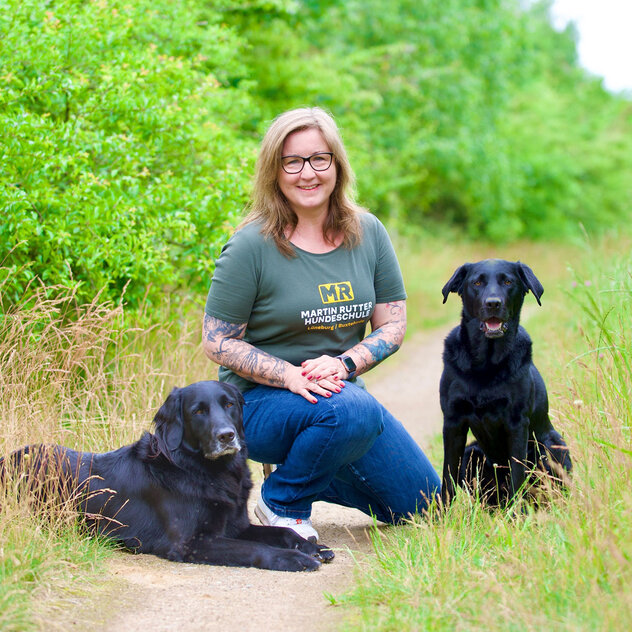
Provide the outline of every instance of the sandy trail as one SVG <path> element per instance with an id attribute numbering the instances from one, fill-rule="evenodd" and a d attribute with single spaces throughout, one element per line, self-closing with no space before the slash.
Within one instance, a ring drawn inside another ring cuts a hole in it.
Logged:
<path id="1" fill-rule="evenodd" d="M 149 629 L 153 632 L 213 630 L 217 632 L 237 630 L 294 629 L 320 632 L 338 629 L 344 615 L 343 610 L 330 606 L 325 594 L 338 595 L 351 587 L 357 560 L 372 553 L 367 531 L 372 519 L 358 511 L 325 503 L 315 503 L 312 518 L 322 540 L 336 551 L 336 560 L 313 573 L 286 573 L 244 568 L 230 568 L 168 562 L 149 555 L 116 554 L 108 563 L 108 577 L 90 598 L 63 599 L 54 604 L 49 601 L 45 609 L 47 613 L 40 621 L 42 629 L 80 628 L 88 632 L 117 630 L 123 632 Z M 441 355 L 446 329 L 418 335 L 407 341 L 396 355 L 365 376 L 369 390 L 402 422 L 420 445 L 425 448 L 429 437 L 441 430 L 441 415 L 438 397 L 438 386 L 442 366 Z M 257 523 L 252 512 L 259 490 L 255 488 L 250 504 L 252 521 Z"/>

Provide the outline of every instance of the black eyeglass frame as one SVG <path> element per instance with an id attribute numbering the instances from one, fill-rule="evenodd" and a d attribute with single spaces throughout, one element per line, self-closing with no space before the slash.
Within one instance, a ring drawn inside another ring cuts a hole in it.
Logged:
<path id="1" fill-rule="evenodd" d="M 317 152 L 307 157 L 296 155 L 289 155 L 281 156 L 281 166 L 284 171 L 289 174 L 294 175 L 301 173 L 304 167 L 306 162 L 308 162 L 313 170 L 317 172 L 321 172 L 325 171 L 330 168 L 333 161 L 333 152 Z M 302 162 L 301 168 L 297 171 L 288 171 L 283 164 L 283 160 L 287 158 L 300 158 Z M 327 167 L 321 169 L 315 167 L 310 160 L 316 156 L 321 156 L 326 155 L 330 157 L 330 161 Z"/>

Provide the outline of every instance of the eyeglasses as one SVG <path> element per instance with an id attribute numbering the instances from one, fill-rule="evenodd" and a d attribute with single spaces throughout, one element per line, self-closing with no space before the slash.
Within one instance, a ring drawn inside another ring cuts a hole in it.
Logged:
<path id="1" fill-rule="evenodd" d="M 289 174 L 297 174 L 302 171 L 306 162 L 308 162 L 314 171 L 325 171 L 330 167 L 333 159 L 333 152 L 321 152 L 305 157 L 295 155 L 281 156 L 281 165 L 284 171 Z"/>

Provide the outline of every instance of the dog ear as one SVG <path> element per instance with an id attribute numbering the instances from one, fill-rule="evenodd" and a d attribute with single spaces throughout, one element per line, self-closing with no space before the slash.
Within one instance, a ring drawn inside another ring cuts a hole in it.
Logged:
<path id="1" fill-rule="evenodd" d="M 447 300 L 449 293 L 453 292 L 461 294 L 463 282 L 470 266 L 470 263 L 465 263 L 456 270 L 450 279 L 445 285 L 442 290 L 444 305 Z"/>
<path id="2" fill-rule="evenodd" d="M 153 420 L 156 428 L 156 433 L 163 441 L 169 450 L 175 450 L 181 445 L 184 427 L 182 413 L 182 404 L 181 389 L 175 386 L 169 395 L 157 412 Z"/>
<path id="3" fill-rule="evenodd" d="M 516 262 L 520 278 L 527 289 L 526 291 L 530 290 L 534 295 L 539 305 L 541 305 L 540 299 L 544 290 L 542 285 L 529 266 L 518 261 Z"/>

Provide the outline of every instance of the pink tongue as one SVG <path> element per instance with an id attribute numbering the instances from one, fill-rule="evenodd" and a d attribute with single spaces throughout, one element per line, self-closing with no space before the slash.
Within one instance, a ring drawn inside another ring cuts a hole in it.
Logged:
<path id="1" fill-rule="evenodd" d="M 494 331 L 500 329 L 503 322 L 497 319 L 489 319 L 488 321 L 484 321 L 488 329 Z"/>

